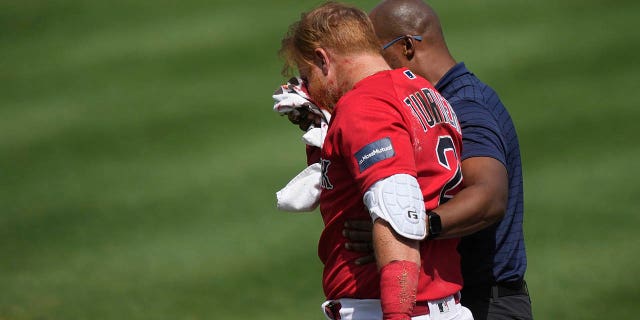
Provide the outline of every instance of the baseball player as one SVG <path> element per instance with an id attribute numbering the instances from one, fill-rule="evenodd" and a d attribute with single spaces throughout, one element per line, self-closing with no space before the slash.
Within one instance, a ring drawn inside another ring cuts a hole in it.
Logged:
<path id="1" fill-rule="evenodd" d="M 355 8 L 336 3 L 327 3 L 303 15 L 301 20 L 292 25 L 282 43 L 281 53 L 290 67 L 297 68 L 312 100 L 331 112 L 331 118 L 320 154 L 321 182 L 320 209 L 325 226 L 319 242 L 318 254 L 324 265 L 323 287 L 327 300 L 323 305 L 324 314 L 331 319 L 472 319 L 470 311 L 459 304 L 459 294 L 462 284 L 456 239 L 424 240 L 431 233 L 438 233 L 438 225 L 429 223 L 430 210 L 453 196 L 458 190 L 462 180 L 459 157 L 461 142 L 460 126 L 455 114 L 448 103 L 429 82 L 407 69 L 391 70 L 380 53 L 380 48 L 370 21 L 365 13 Z M 341 234 L 345 220 L 370 218 L 373 222 L 373 243 L 377 264 L 356 265 L 354 261 L 365 254 L 345 249 L 346 238 Z"/>
<path id="2" fill-rule="evenodd" d="M 431 7 L 420 0 L 385 0 L 372 10 L 370 15 L 377 34 L 384 48 L 383 55 L 393 68 L 407 67 L 429 80 L 451 104 L 460 119 L 463 136 L 462 169 L 465 179 L 462 191 L 452 200 L 433 210 L 442 217 L 442 230 L 438 238 L 464 236 L 458 249 L 461 255 L 464 286 L 462 293 L 462 304 L 470 308 L 475 319 L 532 319 L 531 303 L 524 277 L 527 263 L 523 235 L 523 204 L 522 173 L 518 140 L 514 125 L 506 109 L 493 89 L 483 83 L 461 63 L 457 63 L 448 51 L 438 17 Z M 368 237 L 366 224 L 351 221 L 360 230 L 348 229 L 346 235 L 359 242 Z M 347 244 L 348 248 L 370 250 L 365 242 Z"/>

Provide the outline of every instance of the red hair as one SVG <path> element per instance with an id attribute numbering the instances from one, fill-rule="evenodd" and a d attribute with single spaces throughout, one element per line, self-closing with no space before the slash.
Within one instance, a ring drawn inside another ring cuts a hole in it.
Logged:
<path id="1" fill-rule="evenodd" d="M 333 50 L 339 54 L 368 53 L 380 53 L 381 49 L 372 24 L 367 14 L 356 7 L 334 2 L 328 2 L 302 15 L 300 20 L 292 24 L 284 38 L 279 53 L 285 60 L 283 75 L 290 75 L 292 70 L 303 64 L 311 64 L 315 55 L 314 51 L 318 48 L 325 48 Z"/>

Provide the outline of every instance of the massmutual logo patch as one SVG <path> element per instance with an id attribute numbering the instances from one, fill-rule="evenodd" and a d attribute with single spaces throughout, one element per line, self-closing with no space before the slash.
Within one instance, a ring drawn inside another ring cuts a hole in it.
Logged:
<path id="1" fill-rule="evenodd" d="M 364 171 L 368 168 L 382 160 L 390 158 L 395 155 L 395 151 L 392 146 L 391 141 L 388 137 L 370 143 L 359 150 L 354 156 L 359 166 L 360 172 Z"/>

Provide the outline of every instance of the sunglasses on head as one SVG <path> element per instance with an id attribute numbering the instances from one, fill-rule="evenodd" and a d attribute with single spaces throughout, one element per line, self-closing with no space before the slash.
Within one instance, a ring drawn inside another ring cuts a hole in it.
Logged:
<path id="1" fill-rule="evenodd" d="M 418 41 L 422 41 L 423 37 L 418 35 L 405 35 L 398 37 L 385 44 L 382 49 L 384 50 L 386 49 L 395 43 L 403 39 L 408 38 L 412 38 Z"/>

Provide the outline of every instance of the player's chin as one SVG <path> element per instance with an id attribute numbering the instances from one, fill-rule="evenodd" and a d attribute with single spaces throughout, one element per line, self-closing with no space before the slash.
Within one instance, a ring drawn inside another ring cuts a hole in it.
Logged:
<path id="1" fill-rule="evenodd" d="M 340 97 L 340 93 L 336 91 L 331 90 L 327 90 L 320 100 L 319 105 L 322 108 L 326 110 L 332 111 Z"/>
<path id="2" fill-rule="evenodd" d="M 341 95 L 338 87 L 331 84 L 332 83 L 321 82 L 319 81 L 315 84 L 313 92 L 309 92 L 312 96 L 312 100 L 321 108 L 328 110 L 333 110 L 334 107 Z"/>

